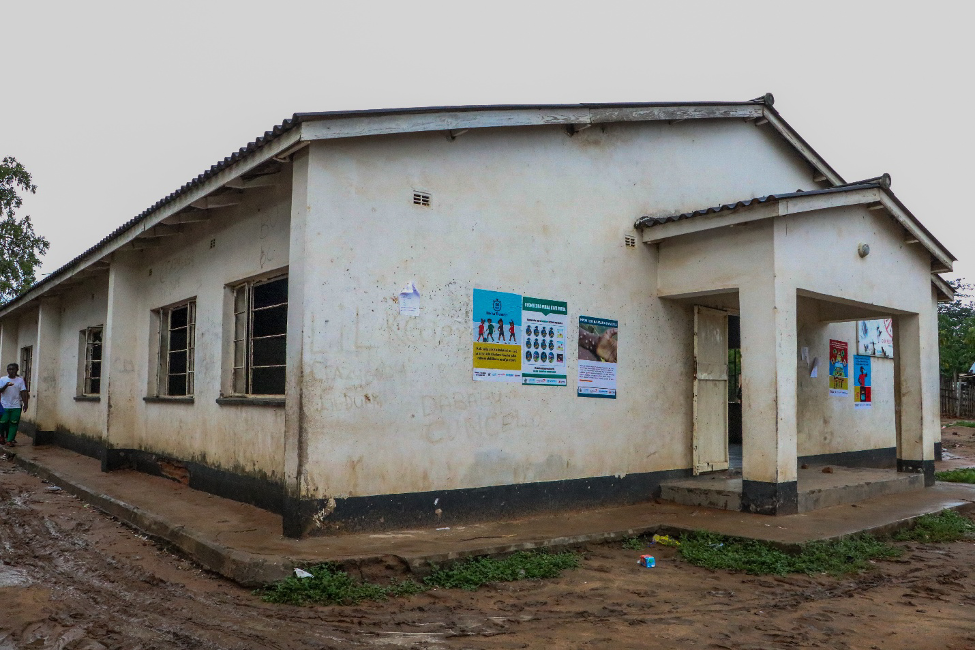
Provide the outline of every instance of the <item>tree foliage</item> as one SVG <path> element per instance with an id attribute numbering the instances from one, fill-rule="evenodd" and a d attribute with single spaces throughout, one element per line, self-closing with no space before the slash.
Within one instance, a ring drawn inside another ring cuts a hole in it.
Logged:
<path id="1" fill-rule="evenodd" d="M 49 243 L 45 238 L 35 233 L 29 216 L 18 218 L 15 214 L 22 204 L 21 192 L 35 193 L 37 188 L 33 183 L 30 173 L 14 157 L 3 157 L 0 163 L 0 301 L 5 302 L 26 290 L 36 281 L 35 271 L 41 262 L 40 258 L 48 251 Z"/>
<path id="2" fill-rule="evenodd" d="M 961 280 L 950 281 L 958 295 L 952 302 L 939 303 L 938 310 L 940 371 L 943 376 L 951 376 L 955 374 L 968 373 L 975 360 L 975 316 L 973 294 L 974 285 L 966 284 Z"/>

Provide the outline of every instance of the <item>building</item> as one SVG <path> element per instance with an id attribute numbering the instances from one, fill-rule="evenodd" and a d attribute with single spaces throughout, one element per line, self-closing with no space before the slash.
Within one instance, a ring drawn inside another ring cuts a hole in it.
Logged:
<path id="1" fill-rule="evenodd" d="M 172 193 L 0 309 L 0 360 L 21 362 L 32 394 L 29 426 L 36 443 L 55 443 L 101 459 L 103 470 L 134 467 L 281 513 L 287 536 L 400 526 L 431 525 L 650 499 L 665 480 L 726 467 L 730 347 L 742 354 L 743 510 L 776 514 L 796 512 L 798 464 L 812 459 L 922 473 L 931 484 L 939 424 L 936 303 L 953 293 L 937 273 L 949 271 L 954 258 L 892 193 L 888 176 L 848 184 L 779 116 L 769 95 L 746 102 L 461 107 L 298 114 Z M 507 296 L 530 296 L 556 306 L 555 331 L 544 328 L 541 374 L 493 371 L 522 363 L 486 355 L 474 310 L 486 296 L 520 353 L 527 337 Z M 870 409 L 855 403 L 858 369 L 828 388 L 844 342 L 855 351 L 855 321 L 881 318 L 894 322 L 895 358 L 872 360 Z M 563 363 L 549 361 L 548 346 L 564 333 Z M 614 354 L 585 352 L 611 340 Z"/>

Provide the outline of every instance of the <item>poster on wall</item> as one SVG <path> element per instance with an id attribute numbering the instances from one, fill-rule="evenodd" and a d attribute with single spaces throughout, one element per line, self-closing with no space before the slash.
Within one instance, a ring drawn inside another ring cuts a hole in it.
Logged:
<path id="1" fill-rule="evenodd" d="M 856 409 L 871 408 L 872 404 L 871 387 L 871 357 L 866 355 L 853 355 L 852 359 L 853 363 L 854 391 L 854 400 Z"/>
<path id="2" fill-rule="evenodd" d="M 473 289 L 473 320 L 472 325 L 473 347 L 473 380 L 477 381 L 522 382 L 522 325 L 523 303 L 521 295 L 516 294 Z"/>
<path id="3" fill-rule="evenodd" d="M 892 319 L 876 319 L 878 320 L 857 321 L 857 353 L 868 356 L 893 358 L 893 331 Z"/>
<path id="4" fill-rule="evenodd" d="M 584 316 L 580 316 L 578 334 L 578 397 L 605 398 L 616 399 L 616 376 L 618 352 L 618 321 L 614 320 Z"/>
<path id="5" fill-rule="evenodd" d="M 829 358 L 829 394 L 836 395 L 847 395 L 848 391 L 848 346 L 847 342 L 830 339 Z"/>
<path id="6" fill-rule="evenodd" d="M 522 332 L 524 336 L 522 367 L 522 385 L 567 386 L 566 360 L 567 303 L 546 299 L 522 297 Z"/>

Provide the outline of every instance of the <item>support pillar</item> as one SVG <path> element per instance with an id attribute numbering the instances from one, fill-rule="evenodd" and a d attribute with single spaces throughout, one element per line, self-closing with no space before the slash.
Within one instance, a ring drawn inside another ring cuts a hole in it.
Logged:
<path id="1" fill-rule="evenodd" d="M 145 335 L 148 314 L 141 314 L 139 308 L 142 303 L 142 291 L 137 280 L 140 267 L 139 252 L 115 252 L 109 270 L 108 294 L 106 320 L 103 331 L 103 347 L 100 401 L 104 425 L 103 443 L 105 450 L 102 460 L 102 471 L 109 471 L 125 466 L 124 449 L 132 448 L 136 418 L 136 404 L 141 392 L 138 378 L 136 352 L 144 348 L 138 345 L 139 337 Z"/>
<path id="2" fill-rule="evenodd" d="M 17 346 L 18 342 L 18 336 L 19 322 L 16 317 L 7 317 L 0 326 L 0 364 L 5 368 L 7 363 L 18 362 L 19 351 Z"/>
<path id="3" fill-rule="evenodd" d="M 919 315 L 908 315 L 894 318 L 895 393 L 897 437 L 897 471 L 923 474 L 925 486 L 935 485 L 934 442 L 939 432 L 938 405 L 938 369 L 934 360 L 931 365 L 927 359 L 938 359 L 935 327 L 929 327 L 926 318 Z M 934 406 L 937 413 L 935 420 L 935 433 L 926 431 L 934 427 L 933 416 Z M 937 387 L 935 392 L 929 388 L 931 383 L 935 383 Z"/>
<path id="4" fill-rule="evenodd" d="M 315 289 L 306 285 L 314 280 L 306 269 L 306 225 L 312 208 L 308 185 L 309 181 L 310 148 L 305 148 L 293 157 L 288 287 L 289 295 L 287 318 L 285 412 L 283 534 L 295 538 L 305 535 L 308 518 L 302 506 L 303 479 L 308 453 L 304 428 L 303 399 L 303 371 L 305 354 L 310 348 L 307 342 L 315 327 L 313 314 L 306 311 L 306 305 L 311 303 Z"/>
<path id="5" fill-rule="evenodd" d="M 797 306 L 796 289 L 771 277 L 762 279 L 754 285 L 740 288 L 741 347 L 743 356 L 742 381 L 743 421 L 743 486 L 741 500 L 741 511 L 765 514 L 796 514 L 798 506 L 797 485 L 797 376 L 796 366 L 797 344 Z"/>
<path id="6" fill-rule="evenodd" d="M 33 350 L 34 380 L 31 386 L 31 400 L 29 404 L 29 412 L 26 416 L 35 423 L 38 431 L 51 431 L 56 428 L 58 421 L 57 401 L 60 387 L 58 380 L 61 360 L 60 347 L 61 305 L 60 298 L 40 298 L 39 303 L 36 343 Z M 10 360 L 4 362 L 4 371 L 7 363 L 18 362 L 13 353 Z"/>

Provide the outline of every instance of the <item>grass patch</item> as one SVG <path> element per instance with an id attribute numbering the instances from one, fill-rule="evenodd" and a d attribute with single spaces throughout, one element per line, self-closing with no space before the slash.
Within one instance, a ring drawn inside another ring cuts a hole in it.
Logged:
<path id="1" fill-rule="evenodd" d="M 325 563 L 305 568 L 313 577 L 301 578 L 291 576 L 256 591 L 265 602 L 295 605 L 353 605 L 365 601 L 384 601 L 391 597 L 402 597 L 422 593 L 434 587 L 474 590 L 488 582 L 551 578 L 559 576 L 563 570 L 580 566 L 580 556 L 575 553 L 518 552 L 503 559 L 473 558 L 436 568 L 421 584 L 409 578 L 402 581 L 391 581 L 389 586 L 355 580 L 332 563 Z"/>
<path id="2" fill-rule="evenodd" d="M 974 484 L 975 482 L 975 468 L 958 468 L 952 470 L 937 472 L 934 477 L 939 481 Z"/>
<path id="3" fill-rule="evenodd" d="M 899 531 L 893 535 L 893 539 L 900 541 L 912 541 L 933 543 L 972 540 L 974 536 L 975 526 L 973 521 L 952 510 L 944 510 L 939 513 L 926 515 L 917 519 L 911 528 Z M 971 470 L 971 481 L 973 477 L 973 470 Z"/>
<path id="4" fill-rule="evenodd" d="M 381 601 L 387 599 L 388 595 L 409 591 L 410 587 L 402 583 L 394 583 L 389 587 L 357 581 L 331 563 L 326 563 L 313 566 L 305 569 L 314 575 L 309 578 L 288 577 L 261 590 L 262 600 L 273 603 L 298 605 L 323 604 L 351 605 L 367 600 Z M 413 584 L 421 587 L 412 581 L 405 581 Z"/>
<path id="5" fill-rule="evenodd" d="M 734 539 L 711 533 L 697 531 L 682 536 L 678 552 L 682 558 L 694 565 L 712 569 L 722 569 L 758 575 L 784 575 L 795 573 L 840 575 L 857 572 L 869 567 L 869 561 L 899 556 L 901 551 L 887 542 L 868 535 L 856 536 L 829 542 L 810 542 L 803 545 L 798 553 L 787 553 L 768 543 L 752 540 Z"/>
<path id="6" fill-rule="evenodd" d="M 443 568 L 437 567 L 424 581 L 425 585 L 432 587 L 451 588 L 458 588 L 472 591 L 489 582 L 499 582 L 526 579 L 542 579 L 558 577 L 564 570 L 578 567 L 580 563 L 580 556 L 573 552 L 556 553 L 521 551 L 504 558 L 496 559 L 484 557 L 466 559 Z"/>
<path id="7" fill-rule="evenodd" d="M 646 547 L 646 543 L 640 536 L 635 536 L 622 539 L 622 548 L 628 550 L 642 550 Z"/>
<path id="8" fill-rule="evenodd" d="M 975 421 L 958 421 L 949 425 L 949 426 L 954 427 L 964 427 L 975 428 Z"/>

